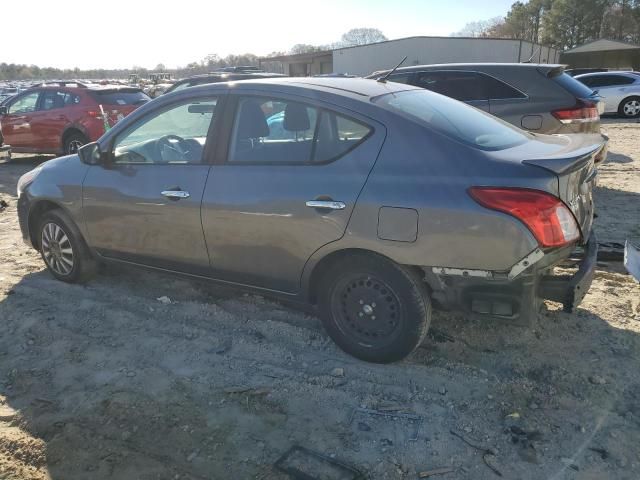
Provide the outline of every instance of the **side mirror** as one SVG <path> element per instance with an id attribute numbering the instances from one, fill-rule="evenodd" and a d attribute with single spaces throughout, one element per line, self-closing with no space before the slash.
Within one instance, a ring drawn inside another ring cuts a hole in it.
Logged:
<path id="1" fill-rule="evenodd" d="M 96 141 L 91 143 L 87 144 L 78 149 L 78 154 L 82 162 L 88 165 L 99 165 L 105 163 L 106 159 L 106 154 L 101 150 L 100 146 Z"/>
<path id="2" fill-rule="evenodd" d="M 6 106 L 0 106 L 0 116 L 4 116 L 8 114 L 8 107 Z"/>

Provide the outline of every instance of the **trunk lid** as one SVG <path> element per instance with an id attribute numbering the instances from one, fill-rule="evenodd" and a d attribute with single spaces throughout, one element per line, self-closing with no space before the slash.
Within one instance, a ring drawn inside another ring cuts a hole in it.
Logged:
<path id="1" fill-rule="evenodd" d="M 597 170 L 595 163 L 605 144 L 601 136 L 597 135 L 562 135 L 555 138 L 560 141 L 556 151 L 537 158 L 534 154 L 523 160 L 524 164 L 535 166 L 554 173 L 558 182 L 558 188 L 557 195 L 569 208 L 574 215 L 580 227 L 583 239 L 588 239 L 593 222 L 594 210 L 592 191 L 596 183 Z"/>

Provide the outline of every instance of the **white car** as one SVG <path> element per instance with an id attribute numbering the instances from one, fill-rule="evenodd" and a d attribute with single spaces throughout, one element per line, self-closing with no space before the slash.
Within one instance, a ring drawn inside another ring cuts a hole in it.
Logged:
<path id="1" fill-rule="evenodd" d="M 604 113 L 616 113 L 621 116 L 628 118 L 634 118 L 640 116 L 640 72 L 603 72 L 578 75 L 574 78 L 598 93 L 605 101 L 605 109 Z"/>

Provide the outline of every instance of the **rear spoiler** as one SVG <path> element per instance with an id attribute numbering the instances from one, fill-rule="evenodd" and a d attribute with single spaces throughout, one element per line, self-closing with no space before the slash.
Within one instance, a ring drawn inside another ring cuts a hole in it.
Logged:
<path id="1" fill-rule="evenodd" d="M 548 78 L 553 78 L 559 76 L 563 74 L 567 65 L 553 64 L 541 64 L 537 66 L 537 69 L 540 73 Z"/>

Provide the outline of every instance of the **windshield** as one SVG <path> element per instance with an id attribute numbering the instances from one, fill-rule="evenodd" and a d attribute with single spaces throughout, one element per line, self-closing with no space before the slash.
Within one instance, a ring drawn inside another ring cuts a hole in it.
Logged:
<path id="1" fill-rule="evenodd" d="M 486 150 L 499 150 L 509 148 L 523 143 L 530 138 L 528 134 L 482 111 L 448 97 L 424 90 L 410 90 L 397 93 L 385 94 L 372 100 L 380 106 L 398 113 L 405 117 L 427 126 L 448 136 L 474 147 Z"/>

